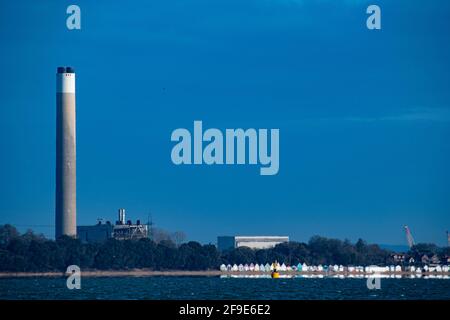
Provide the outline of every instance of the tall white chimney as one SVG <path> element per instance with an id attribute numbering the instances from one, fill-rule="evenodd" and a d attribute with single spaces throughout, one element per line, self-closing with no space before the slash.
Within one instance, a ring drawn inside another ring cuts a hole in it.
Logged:
<path id="1" fill-rule="evenodd" d="M 75 87 L 75 74 L 73 68 L 69 67 L 58 67 L 56 77 L 56 112 L 57 116 L 56 121 L 56 186 L 55 209 L 55 239 L 64 235 L 76 237 L 76 110 Z"/>
<path id="2" fill-rule="evenodd" d="M 125 216 L 125 209 L 121 208 L 119 210 L 119 220 L 120 224 L 124 224 L 126 223 Z"/>

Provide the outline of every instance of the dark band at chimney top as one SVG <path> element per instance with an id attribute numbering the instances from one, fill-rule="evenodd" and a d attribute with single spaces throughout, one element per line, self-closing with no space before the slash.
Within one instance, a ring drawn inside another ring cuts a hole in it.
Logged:
<path id="1" fill-rule="evenodd" d="M 74 68 L 70 67 L 58 67 L 57 69 L 57 73 L 75 73 Z"/>

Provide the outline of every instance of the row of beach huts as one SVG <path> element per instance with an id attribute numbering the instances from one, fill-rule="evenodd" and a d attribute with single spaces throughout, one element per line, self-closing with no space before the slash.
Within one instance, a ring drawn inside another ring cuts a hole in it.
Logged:
<path id="1" fill-rule="evenodd" d="M 304 263 L 291 266 L 284 263 L 281 264 L 277 263 L 256 264 L 250 263 L 252 264 L 239 264 L 229 265 L 222 264 L 220 267 L 220 271 L 225 272 L 271 272 L 275 270 L 283 272 L 294 272 L 317 273 L 364 273 L 368 274 L 373 273 L 434 273 L 449 273 L 450 266 L 446 265 L 435 265 L 431 266 L 425 265 L 422 267 L 409 266 L 403 267 L 399 265 L 381 266 L 372 265 L 368 266 L 361 266 L 325 265 L 308 265 Z"/>

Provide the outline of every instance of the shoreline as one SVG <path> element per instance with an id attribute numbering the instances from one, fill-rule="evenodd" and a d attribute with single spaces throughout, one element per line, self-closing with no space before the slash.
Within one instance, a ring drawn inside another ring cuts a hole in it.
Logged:
<path id="1" fill-rule="evenodd" d="M 244 272 L 223 272 L 219 270 L 203 270 L 199 271 L 177 270 L 158 271 L 154 270 L 136 269 L 131 270 L 91 270 L 81 271 L 81 277 L 122 277 L 126 276 L 137 277 L 174 276 L 200 276 L 205 277 L 228 276 L 270 276 L 270 273 L 264 272 L 256 272 L 252 271 Z M 393 272 L 375 273 L 353 272 L 312 272 L 280 271 L 280 275 L 293 276 L 317 276 L 330 277 L 334 276 L 355 277 L 366 277 L 370 275 L 393 276 L 417 276 L 450 276 L 450 272 L 424 272 L 420 273 L 410 272 Z M 70 273 L 52 271 L 54 272 L 0 272 L 0 278 L 16 278 L 39 277 L 66 277 L 70 275 Z"/>
<path id="2" fill-rule="evenodd" d="M 81 271 L 81 276 L 86 277 L 114 277 L 131 276 L 140 277 L 163 276 L 218 276 L 222 274 L 222 271 L 208 270 L 197 271 L 177 270 L 163 271 L 139 269 L 134 269 L 132 270 L 91 270 Z M 0 278 L 17 277 L 17 278 L 24 277 L 67 277 L 71 273 L 52 271 L 54 272 L 0 272 Z"/>

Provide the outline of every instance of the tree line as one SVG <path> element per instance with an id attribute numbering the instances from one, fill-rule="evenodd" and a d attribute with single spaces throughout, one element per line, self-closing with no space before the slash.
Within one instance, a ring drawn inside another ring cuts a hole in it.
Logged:
<path id="1" fill-rule="evenodd" d="M 386 264 L 392 263 L 391 251 L 381 249 L 378 245 L 368 244 L 360 239 L 354 244 L 347 240 L 330 239 L 318 236 L 312 237 L 308 243 L 292 242 L 280 244 L 273 248 L 267 249 L 254 250 L 247 247 L 241 247 L 223 252 L 219 252 L 214 244 L 202 244 L 192 241 L 176 245 L 173 241 L 165 239 L 157 242 L 150 239 L 130 240 L 120 240 L 110 239 L 101 243 L 82 243 L 80 240 L 68 237 L 62 237 L 56 240 L 50 240 L 41 235 L 37 235 L 30 231 L 20 234 L 13 225 L 2 225 L 0 229 L 0 271 L 25 272 L 64 271 L 70 265 L 78 265 L 81 269 L 116 270 L 124 270 L 138 268 L 145 268 L 155 270 L 205 270 L 212 269 L 217 270 L 221 264 L 246 264 L 254 263 L 263 264 L 277 261 L 292 265 L 305 262 L 310 265 L 327 264 L 357 265 Z M 422 250 L 429 250 L 429 246 L 425 246 Z M 433 250 L 439 250 L 433 246 Z"/>

